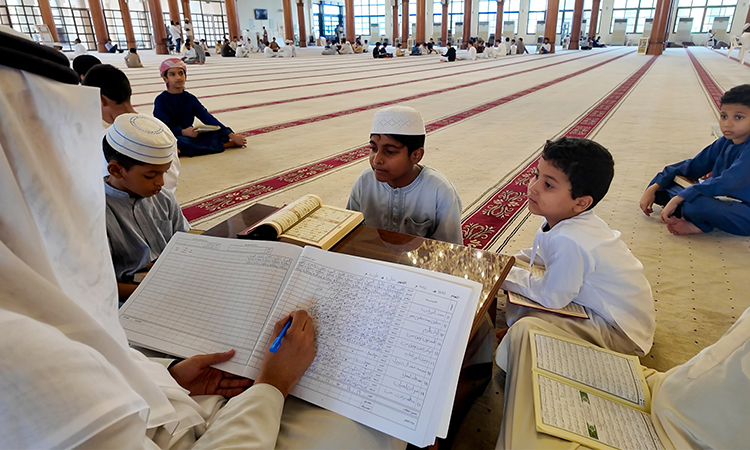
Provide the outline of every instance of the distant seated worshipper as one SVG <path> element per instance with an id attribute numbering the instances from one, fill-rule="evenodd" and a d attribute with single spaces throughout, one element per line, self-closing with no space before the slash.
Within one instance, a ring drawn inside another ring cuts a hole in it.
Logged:
<path id="1" fill-rule="evenodd" d="M 292 40 L 286 40 L 285 43 L 285 47 L 282 48 L 279 56 L 284 57 L 297 57 L 296 46 Z"/>
<path id="2" fill-rule="evenodd" d="M 442 62 L 454 62 L 456 59 L 456 48 L 452 47 L 450 43 L 449 43 L 447 44 L 446 45 L 446 52 L 441 56 L 439 60 Z"/>
<path id="3" fill-rule="evenodd" d="M 496 57 L 500 57 L 507 56 L 508 50 L 504 41 L 500 40 L 496 40 L 495 43 L 495 53 Z"/>
<path id="4" fill-rule="evenodd" d="M 406 55 L 405 51 L 402 48 L 402 44 L 400 43 L 399 42 L 396 46 L 395 57 L 402 57 Z"/>
<path id="5" fill-rule="evenodd" d="M 640 200 L 640 207 L 647 216 L 653 212 L 653 203 L 662 206 L 660 218 L 672 234 L 683 235 L 705 233 L 718 229 L 732 234 L 744 236 L 750 235 L 750 85 L 746 84 L 729 89 L 721 98 L 720 115 L 720 127 L 723 135 L 693 158 L 666 167 L 653 179 Z M 686 188 L 675 182 L 676 177 L 685 177 L 690 185 Z"/>
<path id="6" fill-rule="evenodd" d="M 467 44 L 467 49 L 466 51 L 459 54 L 457 56 L 459 60 L 476 60 L 477 58 L 477 50 L 471 42 L 470 42 L 468 43 Z"/>
<path id="7" fill-rule="evenodd" d="M 276 39 L 274 36 L 268 46 L 270 47 L 273 52 L 278 52 L 280 48 L 280 47 L 276 41 Z"/>
<path id="8" fill-rule="evenodd" d="M 519 37 L 516 46 L 517 50 L 517 54 L 521 54 L 528 53 L 528 51 L 523 40 L 523 38 Z"/>
<path id="9" fill-rule="evenodd" d="M 178 58 L 170 58 L 163 61 L 160 66 L 160 73 L 168 88 L 155 98 L 153 115 L 166 124 L 176 137 L 180 156 L 190 157 L 209 154 L 222 153 L 226 148 L 245 147 L 246 139 L 242 136 L 235 134 L 232 129 L 225 126 L 212 115 L 205 108 L 196 97 L 185 90 L 187 66 Z M 196 118 L 206 125 L 219 127 L 218 131 L 196 131 L 193 125 Z"/>
<path id="10" fill-rule="evenodd" d="M 412 48 L 411 51 L 410 56 L 421 56 L 422 54 L 419 43 L 415 43 Z"/>
<path id="11" fill-rule="evenodd" d="M 83 55 L 86 55 L 88 52 L 87 48 L 82 44 L 80 39 L 76 37 L 75 41 L 73 59 L 76 57 Z"/>
<path id="12" fill-rule="evenodd" d="M 224 57 L 235 57 L 236 55 L 236 51 L 232 47 L 229 40 L 225 39 L 221 48 L 221 56 Z"/>
<path id="13" fill-rule="evenodd" d="M 129 49 L 129 52 L 125 58 L 124 56 L 124 60 L 128 68 L 142 68 L 143 66 L 140 59 L 139 55 L 137 53 L 137 49 L 134 47 Z"/>
<path id="14" fill-rule="evenodd" d="M 321 54 L 324 55 L 334 55 L 338 54 L 336 47 L 332 44 L 330 40 L 327 39 L 326 42 L 324 49 Z"/>
<path id="15" fill-rule="evenodd" d="M 85 130 L 96 130 L 100 122 L 99 95 L 94 89 L 76 86 L 78 77 L 69 67 L 66 56 L 29 40 L 22 46 L 22 38 L 0 32 L 0 53 L 17 50 L 19 57 L 0 59 L 0 125 L 4 158 L 0 159 L 0 208 L 3 212 L 0 230 L 0 353 L 0 431 L 3 449 L 110 449 L 129 448 L 170 450 L 308 448 L 331 448 L 405 449 L 406 443 L 288 395 L 315 357 L 315 324 L 305 311 L 295 311 L 277 323 L 276 334 L 290 318 L 294 320 L 276 354 L 266 351 L 255 382 L 211 367 L 236 356 L 228 345 L 217 353 L 197 355 L 180 362 L 174 359 L 150 358 L 130 346 L 116 312 L 117 289 L 107 239 L 105 219 L 105 195 L 97 157 L 102 151 L 101 137 Z M 65 118 L 65 126 L 49 117 Z"/>
<path id="16" fill-rule="evenodd" d="M 222 53 L 222 41 L 217 41 L 215 48 L 215 50 L 216 54 L 221 55 Z"/>
<path id="17" fill-rule="evenodd" d="M 380 51 L 380 42 L 376 42 L 374 46 L 373 52 L 372 54 L 374 59 L 381 58 L 382 58 Z"/>
<path id="18" fill-rule="evenodd" d="M 353 45 L 352 47 L 355 54 L 359 54 L 363 53 L 364 49 L 364 48 L 359 40 L 357 40 Z"/>
<path id="19" fill-rule="evenodd" d="M 387 52 L 387 45 L 384 44 L 380 46 L 379 53 L 379 57 L 382 58 L 392 58 L 393 56 L 393 54 Z"/>
<path id="20" fill-rule="evenodd" d="M 264 57 L 268 58 L 273 57 L 277 57 L 278 55 L 277 53 L 272 50 L 270 46 L 266 46 L 263 51 L 264 55 Z"/>
<path id="21" fill-rule="evenodd" d="M 117 45 L 112 43 L 111 39 L 107 39 L 106 44 L 105 42 L 105 47 L 109 53 L 117 53 L 115 52 L 123 53 L 123 49 L 119 49 Z"/>
<path id="22" fill-rule="evenodd" d="M 435 169 L 419 164 L 424 155 L 425 129 L 422 115 L 414 107 L 394 106 L 379 111 L 374 115 L 370 136 L 370 168 L 363 171 L 352 187 L 346 209 L 363 212 L 365 225 L 388 230 L 462 245 L 461 216 L 462 204 L 456 189 L 444 175 Z"/>
<path id="23" fill-rule="evenodd" d="M 121 114 L 107 130 L 102 144 L 109 174 L 105 179 L 107 233 L 121 302 L 125 301 L 136 288 L 133 278 L 136 273 L 148 269 L 159 256 L 175 233 L 188 231 L 190 227 L 172 193 L 164 188 L 164 174 L 168 171 L 177 148 L 176 140 L 165 124 L 150 116 L 135 114 Z"/>
<path id="24" fill-rule="evenodd" d="M 202 59 L 199 57 L 197 52 L 191 42 L 187 41 L 184 44 L 182 60 L 187 64 L 202 64 Z"/>
<path id="25" fill-rule="evenodd" d="M 545 37 L 543 41 L 543 43 L 540 47 L 539 52 L 541 54 L 546 54 L 550 53 L 551 49 L 551 46 L 549 38 Z"/>
<path id="26" fill-rule="evenodd" d="M 429 54 L 440 54 L 435 47 L 435 44 L 433 38 L 430 38 L 428 43 L 426 45 L 428 53 Z"/>
<path id="27" fill-rule="evenodd" d="M 76 57 L 72 62 L 72 67 L 75 72 L 79 75 L 79 79 L 82 81 L 90 68 L 102 62 L 99 59 L 92 55 L 87 54 Z"/>
<path id="28" fill-rule="evenodd" d="M 343 39 L 343 41 L 338 50 L 338 53 L 343 55 L 344 54 L 353 54 L 354 52 L 350 43 L 345 39 Z"/>
<path id="29" fill-rule="evenodd" d="M 98 88 L 100 93 L 102 121 L 105 130 L 110 127 L 117 117 L 123 114 L 137 114 L 131 103 L 132 88 L 127 77 L 120 69 L 108 64 L 102 64 L 91 67 L 81 85 Z M 164 175 L 164 188 L 174 193 L 178 184 L 179 171 L 181 167 L 178 155 L 174 151 L 171 165 Z M 102 176 L 109 176 L 108 162 L 102 152 L 103 169 Z"/>
<path id="30" fill-rule="evenodd" d="M 747 366 L 750 355 L 750 309 L 747 309 L 716 343 L 704 349 L 688 361 L 665 372 L 661 372 L 638 365 L 635 369 L 644 375 L 651 400 L 650 416 L 623 414 L 616 424 L 598 422 L 598 436 L 601 441 L 622 442 L 620 433 L 630 433 L 634 427 L 627 420 L 639 421 L 646 420 L 654 429 L 662 446 L 650 446 L 650 439 L 638 442 L 633 448 L 700 449 L 746 449 L 750 440 L 750 429 L 747 425 L 747 419 L 750 415 L 750 377 Z M 537 431 L 536 426 L 533 386 L 531 329 L 574 340 L 574 335 L 552 324 L 530 316 L 521 320 L 511 327 L 506 338 L 510 343 L 508 352 L 497 355 L 497 364 L 508 369 L 505 381 L 503 421 L 495 449 L 526 449 L 567 450 L 588 447 Z M 609 428 L 615 436 L 603 438 Z M 576 423 L 571 413 L 571 424 Z M 585 419 L 582 429 L 587 430 Z"/>

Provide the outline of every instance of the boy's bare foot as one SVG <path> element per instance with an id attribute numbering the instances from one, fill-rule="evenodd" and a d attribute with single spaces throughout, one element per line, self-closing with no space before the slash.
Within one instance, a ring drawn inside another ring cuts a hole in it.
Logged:
<path id="1" fill-rule="evenodd" d="M 505 335 L 507 334 L 508 330 L 508 328 L 503 328 L 496 332 L 496 337 L 498 341 L 498 342 L 502 340 Z"/>
<path id="2" fill-rule="evenodd" d="M 675 235 L 686 235 L 699 234 L 704 232 L 695 225 L 688 221 L 684 219 L 673 218 L 667 222 L 667 228 L 669 232 Z"/>

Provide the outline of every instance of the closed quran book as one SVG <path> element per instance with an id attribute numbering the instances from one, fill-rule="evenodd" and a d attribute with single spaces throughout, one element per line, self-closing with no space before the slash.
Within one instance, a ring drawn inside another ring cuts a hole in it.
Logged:
<path id="1" fill-rule="evenodd" d="M 591 318 L 583 306 L 573 302 L 570 303 L 563 308 L 557 309 L 548 308 L 529 298 L 513 292 L 508 292 L 508 302 L 515 305 L 522 306 L 556 314 L 563 316 L 586 319 Z M 544 270 L 537 265 L 529 269 L 532 275 L 540 277 L 544 276 Z"/>
<path id="2" fill-rule="evenodd" d="M 293 202 L 237 235 L 238 238 L 265 240 L 277 240 L 302 245 L 310 245 L 327 250 L 337 243 L 363 221 L 363 213 L 324 205 L 318 196 L 309 194 Z"/>

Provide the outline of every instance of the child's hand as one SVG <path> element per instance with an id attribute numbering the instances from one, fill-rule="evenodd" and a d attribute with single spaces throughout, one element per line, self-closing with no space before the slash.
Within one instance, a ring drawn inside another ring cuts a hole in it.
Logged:
<path id="1" fill-rule="evenodd" d="M 199 135 L 198 134 L 195 130 L 194 127 L 190 126 L 192 127 L 184 128 L 181 132 L 181 134 L 186 137 L 195 138 Z"/>
<path id="2" fill-rule="evenodd" d="M 641 208 L 645 215 L 649 216 L 653 211 L 653 204 L 655 200 L 655 194 L 659 187 L 657 184 L 653 184 L 653 185 L 646 189 L 639 203 L 640 208 Z"/>
<path id="3" fill-rule="evenodd" d="M 671 199 L 663 209 L 661 213 L 661 217 L 660 218 L 662 222 L 666 224 L 673 215 L 678 205 L 684 201 L 684 198 L 678 195 L 676 195 Z"/>

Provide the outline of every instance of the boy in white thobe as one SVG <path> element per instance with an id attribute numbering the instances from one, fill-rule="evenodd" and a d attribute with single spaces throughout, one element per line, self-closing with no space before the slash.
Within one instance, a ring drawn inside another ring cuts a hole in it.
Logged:
<path id="1" fill-rule="evenodd" d="M 592 140 L 563 138 L 555 142 L 547 141 L 534 178 L 528 187 L 529 211 L 545 218 L 534 239 L 533 247 L 518 254 L 517 258 L 528 263 L 544 265 L 546 269 L 543 277 L 534 276 L 527 270 L 514 267 L 502 284 L 502 288 L 525 296 L 548 308 L 560 309 L 573 302 L 585 307 L 591 319 L 575 319 L 511 304 L 507 304 L 506 315 L 509 327 L 522 317 L 531 315 L 541 317 L 590 342 L 623 353 L 645 355 L 651 349 L 655 328 L 655 309 L 650 286 L 643 272 L 643 267 L 621 240 L 619 232 L 611 230 L 604 221 L 597 217 L 592 209 L 606 194 L 614 173 L 614 163 L 608 151 Z M 505 338 L 498 351 L 504 351 Z"/>

